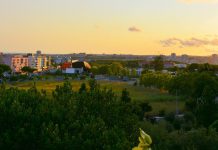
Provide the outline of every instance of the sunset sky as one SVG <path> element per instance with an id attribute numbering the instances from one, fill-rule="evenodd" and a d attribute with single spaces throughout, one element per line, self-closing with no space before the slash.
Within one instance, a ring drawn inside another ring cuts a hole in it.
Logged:
<path id="1" fill-rule="evenodd" d="M 214 53 L 218 53 L 218 1 L 214 0 L 0 0 L 0 51 L 7 52 L 33 52 L 38 49 L 46 53 L 76 53 L 80 52 L 93 53 L 106 53 L 129 54 L 169 54 L 173 52 L 178 54 L 203 55 L 210 55 Z"/>

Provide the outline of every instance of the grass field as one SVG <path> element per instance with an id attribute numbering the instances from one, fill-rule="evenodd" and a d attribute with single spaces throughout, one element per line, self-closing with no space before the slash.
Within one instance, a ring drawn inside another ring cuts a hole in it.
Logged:
<path id="1" fill-rule="evenodd" d="M 108 81 L 98 81 L 103 89 L 104 87 L 108 88 L 112 88 L 116 95 L 120 96 L 121 94 L 122 89 L 127 88 L 133 101 L 140 102 L 144 101 L 148 102 L 152 105 L 153 109 L 152 113 L 157 113 L 161 110 L 165 110 L 166 112 L 170 112 L 175 111 L 176 107 L 176 101 L 175 103 L 176 97 L 171 95 L 170 95 L 165 91 L 163 91 L 156 89 L 145 88 L 141 86 L 132 86 L 134 85 L 127 83 L 129 82 L 124 82 L 112 81 L 114 82 Z M 46 90 L 48 95 L 51 95 L 52 91 L 56 88 L 56 85 L 61 85 L 65 81 L 36 81 L 36 86 L 38 90 L 42 90 L 42 89 Z M 16 82 L 11 84 L 7 84 L 7 87 L 16 87 L 20 89 L 28 89 L 34 84 L 33 81 L 28 81 L 24 82 Z M 74 80 L 69 82 L 72 82 L 73 90 L 77 91 L 80 87 L 81 83 L 85 82 L 86 83 L 88 82 L 86 81 L 82 81 Z M 184 106 L 184 101 L 180 100 L 178 105 L 180 110 L 182 110 Z"/>

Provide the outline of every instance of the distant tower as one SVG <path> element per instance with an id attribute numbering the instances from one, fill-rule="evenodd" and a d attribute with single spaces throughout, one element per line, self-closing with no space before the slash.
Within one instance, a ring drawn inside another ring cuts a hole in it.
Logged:
<path id="1" fill-rule="evenodd" d="M 175 61 L 176 59 L 176 53 L 171 53 L 170 58 L 171 61 Z"/>
<path id="2" fill-rule="evenodd" d="M 174 58 L 176 57 L 176 53 L 171 53 L 171 57 Z"/>
<path id="3" fill-rule="evenodd" d="M 41 55 L 41 53 L 42 55 L 41 50 L 37 50 L 36 53 L 36 55 Z"/>

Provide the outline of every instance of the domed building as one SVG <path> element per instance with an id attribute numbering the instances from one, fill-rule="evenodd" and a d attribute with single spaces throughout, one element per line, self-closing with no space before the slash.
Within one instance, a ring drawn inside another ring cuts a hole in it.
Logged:
<path id="1" fill-rule="evenodd" d="M 84 61 L 80 61 L 76 60 L 77 61 L 71 61 L 73 62 L 69 64 L 71 64 L 71 66 L 64 69 L 66 70 L 64 72 L 68 74 L 73 74 L 75 73 L 80 74 L 85 72 L 89 72 L 91 70 L 91 66 L 88 62 Z"/>
<path id="2" fill-rule="evenodd" d="M 72 62 L 72 68 L 83 68 L 83 71 L 90 71 L 91 67 L 91 66 L 88 62 L 84 61 L 76 61 Z"/>

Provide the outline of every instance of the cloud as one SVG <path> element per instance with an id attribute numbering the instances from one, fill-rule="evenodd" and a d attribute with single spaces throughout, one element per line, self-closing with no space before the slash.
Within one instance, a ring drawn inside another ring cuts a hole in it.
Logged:
<path id="1" fill-rule="evenodd" d="M 206 39 L 195 38 L 193 37 L 187 40 L 185 40 L 177 38 L 170 38 L 165 40 L 161 40 L 160 43 L 165 47 L 175 46 L 184 47 L 194 47 L 209 46 L 218 46 L 218 39 L 216 38 L 210 40 Z"/>
<path id="2" fill-rule="evenodd" d="M 188 3 L 209 3 L 218 2 L 218 0 L 179 0 L 177 1 Z"/>
<path id="3" fill-rule="evenodd" d="M 140 29 L 133 26 L 134 27 L 129 27 L 128 31 L 133 32 L 141 32 L 141 30 Z"/>

